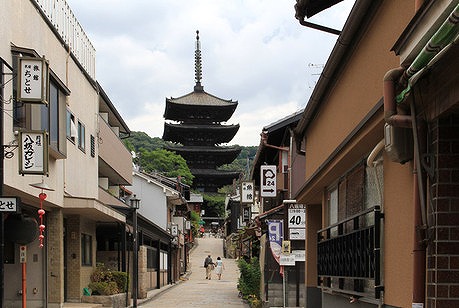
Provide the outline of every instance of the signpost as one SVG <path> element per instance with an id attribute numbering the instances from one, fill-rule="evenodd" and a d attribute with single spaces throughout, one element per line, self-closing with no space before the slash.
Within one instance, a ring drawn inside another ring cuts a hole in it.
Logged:
<path id="1" fill-rule="evenodd" d="M 277 191 L 276 182 L 277 182 L 276 175 L 276 166 L 274 165 L 262 165 L 260 168 L 260 174 L 261 178 L 260 185 L 260 193 L 261 197 L 276 197 L 276 189 Z"/>

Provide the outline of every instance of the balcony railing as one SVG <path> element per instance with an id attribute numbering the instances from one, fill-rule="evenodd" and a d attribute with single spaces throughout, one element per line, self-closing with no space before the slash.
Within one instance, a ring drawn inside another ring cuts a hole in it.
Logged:
<path id="1" fill-rule="evenodd" d="M 318 284 L 320 288 L 361 297 L 375 296 L 373 297 L 379 300 L 383 287 L 381 283 L 381 221 L 383 217 L 379 205 L 371 208 L 330 226 L 324 229 L 318 231 Z"/>
<path id="2" fill-rule="evenodd" d="M 95 74 L 95 63 L 96 51 L 85 32 L 68 5 L 66 1 L 62 0 L 33 0 L 37 7 L 46 17 L 55 30 L 66 44 L 70 47 L 70 51 L 75 57 L 91 78 L 96 79 Z"/>

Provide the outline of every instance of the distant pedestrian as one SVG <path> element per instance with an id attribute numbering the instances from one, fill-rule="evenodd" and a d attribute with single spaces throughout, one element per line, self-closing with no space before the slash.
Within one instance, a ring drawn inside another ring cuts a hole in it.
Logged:
<path id="1" fill-rule="evenodd" d="M 213 268 L 214 270 L 214 264 L 210 254 L 205 258 L 204 262 L 204 266 L 206 270 L 206 279 L 211 279 L 211 275 Z"/>
<path id="2" fill-rule="evenodd" d="M 219 280 L 221 280 L 221 276 L 223 271 L 225 268 L 223 262 L 220 257 L 217 257 L 217 260 L 215 264 L 215 273 L 216 273 Z"/>

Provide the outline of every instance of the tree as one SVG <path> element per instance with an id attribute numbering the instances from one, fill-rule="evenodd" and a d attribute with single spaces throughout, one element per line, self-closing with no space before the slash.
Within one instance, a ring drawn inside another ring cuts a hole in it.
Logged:
<path id="1" fill-rule="evenodd" d="M 163 149 L 158 149 L 151 151 L 149 151 L 142 149 L 136 161 L 141 167 L 144 172 L 151 173 L 156 172 L 161 174 L 167 177 L 175 178 L 180 176 L 183 184 L 191 185 L 194 177 L 186 163 L 185 159 L 179 155 L 178 155 L 173 152 Z"/>

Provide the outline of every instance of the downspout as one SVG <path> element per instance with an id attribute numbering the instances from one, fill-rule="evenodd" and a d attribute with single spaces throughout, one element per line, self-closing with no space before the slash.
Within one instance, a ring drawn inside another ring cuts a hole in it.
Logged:
<path id="1" fill-rule="evenodd" d="M 282 151 L 289 151 L 289 148 L 287 147 L 281 147 L 268 144 L 267 141 L 268 137 L 266 133 L 264 132 L 263 132 L 259 135 L 261 135 L 261 139 L 262 143 L 263 146 L 275 149 Z"/>
<path id="2" fill-rule="evenodd" d="M 395 97 L 395 88 L 400 76 L 403 74 L 403 68 L 397 68 L 389 71 L 384 77 L 383 93 L 384 99 L 384 113 L 386 123 L 398 127 L 411 127 L 413 131 L 414 147 L 413 176 L 413 198 L 414 220 L 413 255 L 413 284 L 412 303 L 422 303 L 423 308 L 425 301 L 425 277 L 426 273 L 425 262 L 426 247 L 425 249 L 423 238 L 419 238 L 420 233 L 418 231 L 425 228 L 426 224 L 425 217 L 425 200 L 423 194 L 422 169 L 418 168 L 419 162 L 419 148 L 417 140 L 418 136 L 417 131 L 416 114 L 414 108 L 414 102 L 411 103 L 411 116 L 407 115 L 399 115 L 397 112 Z"/>

